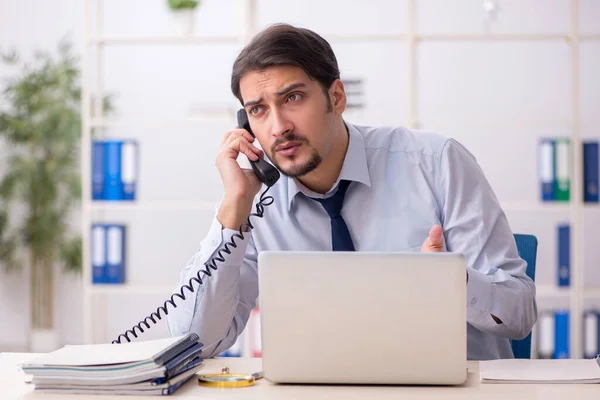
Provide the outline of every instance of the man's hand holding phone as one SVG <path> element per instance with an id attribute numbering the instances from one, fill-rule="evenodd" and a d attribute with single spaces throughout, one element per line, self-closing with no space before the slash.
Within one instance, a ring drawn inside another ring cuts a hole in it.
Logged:
<path id="1" fill-rule="evenodd" d="M 252 170 L 242 169 L 236 160 L 241 152 L 250 160 L 255 161 L 264 156 L 263 151 L 252 144 L 256 140 L 247 130 L 238 128 L 227 132 L 224 136 L 216 160 L 216 166 L 220 174 L 224 187 L 225 194 L 218 213 L 217 218 L 224 228 L 238 230 L 241 224 L 247 221 L 250 214 L 254 198 L 260 189 L 261 183 Z"/>

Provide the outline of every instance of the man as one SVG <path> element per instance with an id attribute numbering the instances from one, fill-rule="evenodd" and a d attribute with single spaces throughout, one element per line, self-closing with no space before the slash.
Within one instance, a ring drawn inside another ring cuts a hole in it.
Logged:
<path id="1" fill-rule="evenodd" d="M 222 255 L 224 259 L 196 292 L 169 312 L 168 323 L 172 335 L 195 331 L 206 345 L 203 356 L 211 357 L 231 347 L 245 327 L 258 295 L 257 254 L 264 250 L 312 250 L 401 251 L 450 251 L 462 253 L 467 261 L 468 359 L 513 358 L 509 339 L 521 339 L 529 333 L 537 318 L 534 282 L 525 275 L 526 264 L 518 255 L 512 232 L 496 197 L 473 156 L 457 142 L 432 133 L 416 132 L 407 129 L 357 126 L 343 120 L 346 99 L 335 56 L 327 41 L 311 31 L 282 24 L 272 26 L 258 34 L 239 55 L 233 67 L 231 88 L 247 112 L 256 140 L 245 129 L 233 129 L 225 134 L 216 162 L 225 190 L 212 225 L 198 252 L 181 273 L 181 284 L 185 284 L 215 256 Z M 265 209 L 263 218 L 252 217 L 253 230 L 239 227 L 248 220 L 261 185 L 252 172 L 244 172 L 236 161 L 240 152 L 252 160 L 267 156 L 283 175 L 269 191 L 274 203 Z M 332 212 L 324 202 L 342 198 L 343 211 Z M 219 252 L 237 234 L 234 246 L 228 246 L 230 254 Z M 264 152 L 255 146 L 257 140 Z"/>

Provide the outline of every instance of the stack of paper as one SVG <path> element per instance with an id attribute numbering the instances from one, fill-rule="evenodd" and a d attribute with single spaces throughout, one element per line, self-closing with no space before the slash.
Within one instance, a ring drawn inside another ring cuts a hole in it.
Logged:
<path id="1" fill-rule="evenodd" d="M 86 394 L 112 394 L 169 395 L 189 381 L 202 366 L 201 350 L 202 346 L 197 335 L 191 333 L 183 336 L 156 340 L 117 344 L 81 345 L 71 345 L 30 360 L 20 366 L 25 373 L 32 376 L 31 380 L 37 392 L 67 394 L 73 393 Z"/>
<path id="2" fill-rule="evenodd" d="M 481 381 L 487 383 L 600 383 L 600 368 L 599 364 L 600 358 L 594 359 L 516 359 L 508 359 L 481 361 L 479 362 Z"/>

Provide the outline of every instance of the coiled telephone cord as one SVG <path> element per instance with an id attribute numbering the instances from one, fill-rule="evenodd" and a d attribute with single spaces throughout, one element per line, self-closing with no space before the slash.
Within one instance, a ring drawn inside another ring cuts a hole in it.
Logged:
<path id="1" fill-rule="evenodd" d="M 180 287 L 179 291 L 175 293 L 152 313 L 128 330 L 117 337 L 117 339 L 112 341 L 113 344 L 120 344 L 123 340 L 132 341 L 131 335 L 136 339 L 140 333 L 143 333 L 159 322 L 165 316 L 169 313 L 169 305 L 173 308 L 178 308 L 175 299 L 178 298 L 185 302 L 186 298 L 186 289 L 191 295 L 199 287 L 203 284 L 203 278 L 211 277 L 213 272 L 217 270 L 217 264 L 225 261 L 225 254 L 230 255 L 233 248 L 237 248 L 236 239 L 243 240 L 243 234 L 246 228 L 253 229 L 254 227 L 250 220 L 253 217 L 263 218 L 265 207 L 273 203 L 274 197 L 266 195 L 271 186 L 267 186 L 261 195 L 258 203 L 256 203 L 256 212 L 250 214 L 246 222 L 241 224 L 238 231 L 232 237 L 217 253 L 212 259 L 205 263 L 205 269 L 200 269 L 195 276 L 189 279 L 188 283 Z M 195 281 L 199 286 L 195 289 L 193 285 Z"/>

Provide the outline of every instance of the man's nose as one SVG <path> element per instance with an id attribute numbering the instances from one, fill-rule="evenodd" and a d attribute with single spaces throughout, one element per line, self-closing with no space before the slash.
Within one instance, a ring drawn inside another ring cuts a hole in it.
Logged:
<path id="1" fill-rule="evenodd" d="M 291 121 L 285 115 L 285 114 L 280 111 L 275 111 L 271 113 L 271 134 L 276 137 L 285 135 L 293 130 L 293 125 Z"/>

